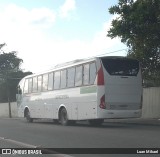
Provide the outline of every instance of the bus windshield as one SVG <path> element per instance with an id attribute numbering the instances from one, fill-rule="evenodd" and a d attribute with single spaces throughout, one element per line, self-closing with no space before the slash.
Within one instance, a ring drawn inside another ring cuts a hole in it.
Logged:
<path id="1" fill-rule="evenodd" d="M 137 75 L 139 71 L 139 62 L 137 60 L 120 58 L 103 58 L 101 59 L 103 64 L 103 65 L 107 71 L 110 75 L 125 76 L 137 76 Z"/>

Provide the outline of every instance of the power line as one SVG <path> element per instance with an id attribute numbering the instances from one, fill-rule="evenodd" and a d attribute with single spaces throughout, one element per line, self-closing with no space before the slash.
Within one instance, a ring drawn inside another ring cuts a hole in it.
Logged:
<path id="1" fill-rule="evenodd" d="M 114 51 L 113 51 L 102 54 L 96 56 L 103 56 L 108 54 L 117 53 L 115 52 L 125 51 L 123 50 L 127 51 L 129 49 L 122 49 Z"/>
<path id="2" fill-rule="evenodd" d="M 102 54 L 97 55 L 90 57 L 88 57 L 88 59 L 97 57 L 106 56 L 108 54 L 116 53 L 117 52 L 124 51 L 125 50 L 127 52 L 128 49 L 120 49 L 118 50 L 112 51 Z"/>

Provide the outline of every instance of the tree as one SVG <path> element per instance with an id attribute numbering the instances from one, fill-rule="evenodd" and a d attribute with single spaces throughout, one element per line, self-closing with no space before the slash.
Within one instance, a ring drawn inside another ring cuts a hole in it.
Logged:
<path id="1" fill-rule="evenodd" d="M 112 38 L 119 37 L 121 38 L 121 42 L 125 43 L 128 47 L 129 48 L 127 57 L 130 57 L 138 59 L 141 62 L 142 66 L 142 72 L 144 79 L 150 79 L 156 81 L 160 84 L 160 29 L 160 1 L 158 0 L 119 0 L 118 5 L 113 6 L 109 8 L 110 15 L 111 14 L 118 14 L 117 18 L 112 21 L 112 26 L 108 32 L 107 36 L 111 37 Z"/>
<path id="2" fill-rule="evenodd" d="M 9 101 L 15 101 L 16 97 L 16 89 L 18 84 L 20 80 L 20 79 L 29 74 L 31 74 L 31 72 L 25 72 L 25 73 L 20 69 L 21 63 L 22 65 L 23 60 L 17 57 L 17 53 L 14 51 L 7 53 L 6 53 L 1 49 L 6 45 L 4 44 L 0 44 L 0 102 L 7 102 L 9 98 Z"/>

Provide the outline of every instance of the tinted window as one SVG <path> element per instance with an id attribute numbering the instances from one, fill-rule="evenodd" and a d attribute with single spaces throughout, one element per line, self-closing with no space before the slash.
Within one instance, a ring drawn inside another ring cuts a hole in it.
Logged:
<path id="1" fill-rule="evenodd" d="M 42 76 L 38 76 L 38 92 L 40 92 L 42 87 Z"/>
<path id="2" fill-rule="evenodd" d="M 67 83 L 67 87 L 74 87 L 74 83 L 75 73 L 75 67 L 71 68 L 69 68 L 68 71 L 68 76 Z"/>
<path id="3" fill-rule="evenodd" d="M 83 73 L 84 71 L 83 79 L 83 83 L 84 85 L 88 85 L 89 83 L 89 64 L 85 64 L 87 65 L 84 65 L 84 69 Z"/>
<path id="4" fill-rule="evenodd" d="M 28 93 L 31 93 L 32 91 L 32 78 L 30 78 L 28 84 Z"/>
<path id="5" fill-rule="evenodd" d="M 24 89 L 24 93 L 28 93 L 28 79 L 26 79 L 25 82 Z"/>
<path id="6" fill-rule="evenodd" d="M 54 89 L 59 89 L 60 85 L 60 71 L 56 71 L 58 72 L 55 72 L 54 77 Z"/>
<path id="7" fill-rule="evenodd" d="M 81 86 L 82 84 L 82 66 L 78 66 L 77 68 L 76 66 L 76 70 L 75 81 L 75 86 Z"/>
<path id="8" fill-rule="evenodd" d="M 37 77 L 33 77 L 33 87 L 32 91 L 34 92 L 38 92 L 37 91 L 38 84 Z"/>
<path id="9" fill-rule="evenodd" d="M 128 76 L 137 76 L 137 75 L 139 71 L 139 62 L 137 60 L 127 59 L 117 59 L 117 58 L 115 59 L 106 58 L 102 59 L 102 61 L 103 65 L 107 71 L 110 75 Z"/>
<path id="10" fill-rule="evenodd" d="M 95 63 L 91 63 L 90 66 L 90 84 L 94 84 L 94 83 L 96 76 L 96 67 Z"/>
<path id="11" fill-rule="evenodd" d="M 65 88 L 66 86 L 66 70 L 62 70 L 64 71 L 61 71 L 61 88 Z"/>
<path id="12" fill-rule="evenodd" d="M 51 73 L 49 74 L 48 83 L 48 90 L 53 90 L 53 73 Z"/>

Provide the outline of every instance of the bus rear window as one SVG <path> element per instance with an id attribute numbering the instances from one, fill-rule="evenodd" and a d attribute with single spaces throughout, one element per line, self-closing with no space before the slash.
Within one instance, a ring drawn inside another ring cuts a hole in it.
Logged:
<path id="1" fill-rule="evenodd" d="M 137 76 L 137 75 L 139 71 L 139 62 L 136 60 L 130 59 L 126 59 L 122 58 L 124 59 L 118 58 L 115 59 L 111 58 L 102 58 L 102 61 L 103 65 L 108 73 L 111 75 L 124 76 Z"/>

